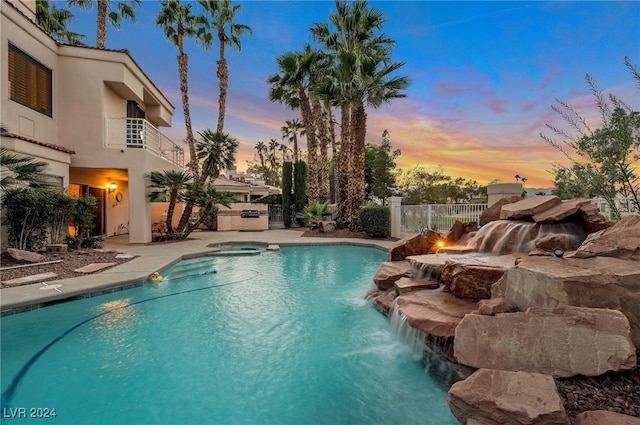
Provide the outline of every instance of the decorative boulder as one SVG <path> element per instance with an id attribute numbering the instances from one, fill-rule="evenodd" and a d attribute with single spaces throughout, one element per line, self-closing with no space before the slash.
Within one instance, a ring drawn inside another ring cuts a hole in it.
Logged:
<path id="1" fill-rule="evenodd" d="M 595 205 L 590 203 L 580 207 L 578 212 L 581 218 L 588 233 L 593 233 L 607 228 L 612 226 L 614 224 L 611 222 L 607 222 L 605 217 L 601 214 L 599 208 Z"/>
<path id="2" fill-rule="evenodd" d="M 612 257 L 624 259 L 640 261 L 640 215 L 630 215 L 625 217 L 610 228 L 591 234 L 586 239 L 573 255 L 575 258 L 606 257 Z"/>
<path id="3" fill-rule="evenodd" d="M 7 251 L 11 257 L 17 260 L 23 260 L 29 262 L 36 263 L 41 262 L 45 260 L 45 256 L 34 252 L 16 249 L 17 248 L 8 248 Z"/>
<path id="4" fill-rule="evenodd" d="M 514 372 L 499 370 L 480 369 L 465 380 L 455 383 L 450 389 L 448 395 L 448 402 L 453 415 L 463 424 L 504 425 L 521 425 L 525 424 L 548 425 L 570 425 L 570 421 L 564 409 L 562 401 L 558 394 L 553 378 L 548 375 L 518 371 Z"/>
<path id="5" fill-rule="evenodd" d="M 389 262 L 384 262 L 380 264 L 373 279 L 374 282 L 379 289 L 384 290 L 393 288 L 396 281 L 403 277 L 411 277 L 411 272 L 412 268 L 408 261 L 393 261 Z"/>
<path id="6" fill-rule="evenodd" d="M 638 261 L 624 260 L 613 258 L 598 257 L 586 259 L 543 257 L 523 257 L 517 266 L 509 270 L 505 274 L 492 288 L 492 297 L 501 296 L 511 300 L 522 310 L 536 306 L 553 308 L 563 304 L 576 306 L 619 310 L 627 317 L 631 325 L 632 338 L 636 346 L 640 348 L 640 269 Z"/>
<path id="7" fill-rule="evenodd" d="M 534 223 L 558 223 L 570 216 L 578 213 L 579 209 L 584 206 L 591 203 L 591 201 L 587 199 L 571 199 L 573 200 L 564 201 L 552 207 L 533 216 Z"/>
<path id="8" fill-rule="evenodd" d="M 545 195 L 526 198 L 520 201 L 502 206 L 500 214 L 500 219 L 506 219 L 515 220 L 528 219 L 561 203 L 561 199 L 559 197 L 551 195 Z"/>
<path id="9" fill-rule="evenodd" d="M 481 213 L 479 221 L 479 226 L 484 226 L 490 222 L 495 221 L 500 219 L 500 214 L 502 206 L 520 201 L 523 199 L 521 196 L 513 196 L 506 198 L 502 198 L 486 209 Z"/>
<path id="10" fill-rule="evenodd" d="M 469 314 L 465 316 L 455 330 L 454 355 L 459 362 L 470 367 L 544 373 L 559 377 L 569 377 L 578 375 L 597 376 L 612 371 L 630 370 L 636 366 L 635 348 L 631 340 L 629 322 L 623 314 L 616 310 L 598 309 L 564 306 L 556 309 L 530 308 L 525 312 L 501 314 L 496 316 Z"/>
<path id="11" fill-rule="evenodd" d="M 515 261 L 516 257 L 512 255 L 498 256 L 470 257 L 455 259 L 447 261 L 442 271 L 442 280 L 446 288 L 452 293 L 460 298 L 473 299 L 487 299 L 491 297 L 491 286 L 498 281 L 509 268 L 515 267 Z"/>
<path id="12" fill-rule="evenodd" d="M 419 233 L 395 242 L 388 251 L 388 255 L 387 257 L 388 261 L 403 261 L 408 256 L 427 254 L 435 241 L 422 234 Z"/>

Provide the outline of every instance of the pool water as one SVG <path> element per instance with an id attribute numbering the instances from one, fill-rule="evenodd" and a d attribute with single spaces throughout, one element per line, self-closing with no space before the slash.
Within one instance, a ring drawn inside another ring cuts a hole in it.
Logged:
<path id="1" fill-rule="evenodd" d="M 162 282 L 102 296 L 57 305 L 2 318 L 2 366 L 3 418 L 4 423 L 126 424 L 457 424 L 446 403 L 446 390 L 431 380 L 409 349 L 393 337 L 385 318 L 363 299 L 379 263 L 385 260 L 385 252 L 371 248 L 348 246 L 323 246 L 319 247 L 289 247 L 248 257 L 206 257 L 183 261 L 164 272 Z M 48 419 L 10 417 L 19 409 L 55 409 L 56 416 Z"/>

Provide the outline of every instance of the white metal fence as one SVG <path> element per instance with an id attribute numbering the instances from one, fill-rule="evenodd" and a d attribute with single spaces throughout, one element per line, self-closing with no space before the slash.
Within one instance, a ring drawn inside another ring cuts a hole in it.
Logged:
<path id="1" fill-rule="evenodd" d="M 107 147 L 123 149 L 126 148 L 137 148 L 146 149 L 174 164 L 184 168 L 184 149 L 176 144 L 163 134 L 155 127 L 145 119 L 134 118 L 108 117 L 105 122 L 105 139 Z"/>
<path id="2" fill-rule="evenodd" d="M 404 233 L 413 233 L 422 232 L 428 229 L 441 232 L 448 231 L 452 226 L 455 221 L 468 222 L 478 222 L 480 215 L 488 206 L 488 204 L 432 204 L 428 205 L 403 205 L 400 207 L 401 221 L 401 231 Z"/>

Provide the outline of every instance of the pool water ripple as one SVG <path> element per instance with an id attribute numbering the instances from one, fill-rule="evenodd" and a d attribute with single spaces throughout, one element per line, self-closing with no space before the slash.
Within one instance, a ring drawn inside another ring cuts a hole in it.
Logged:
<path id="1" fill-rule="evenodd" d="M 57 416 L 46 423 L 147 424 L 428 424 L 457 424 L 446 405 L 446 392 L 430 379 L 408 350 L 389 333 L 385 319 L 370 305 L 356 300 L 366 292 L 377 266 L 385 257 L 381 251 L 360 247 L 335 246 L 331 247 L 293 247 L 249 257 L 213 257 L 208 260 L 217 272 L 183 278 L 190 264 L 179 264 L 164 273 L 166 281 L 125 291 L 54 306 L 3 318 L 2 346 L 3 406 L 56 408 Z M 15 423 L 30 423 L 18 418 Z"/>

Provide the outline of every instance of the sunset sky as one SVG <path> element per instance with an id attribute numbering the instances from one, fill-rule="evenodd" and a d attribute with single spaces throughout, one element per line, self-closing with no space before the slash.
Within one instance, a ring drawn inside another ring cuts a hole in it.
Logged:
<path id="1" fill-rule="evenodd" d="M 597 127 L 600 121 L 584 77 L 588 72 L 603 92 L 616 94 L 637 110 L 640 106 L 640 90 L 623 62 L 626 55 L 634 65 L 640 65 L 640 2 L 488 2 L 374 1 L 371 5 L 382 10 L 387 20 L 383 31 L 398 43 L 392 55 L 395 61 L 406 63 L 397 74 L 407 76 L 412 80 L 405 97 L 375 110 L 369 108 L 367 142 L 380 143 L 383 130 L 388 129 L 393 148 L 402 150 L 397 166 L 408 169 L 421 165 L 434 169 L 441 166 L 447 174 L 487 182 L 498 178 L 501 182 L 513 182 L 515 173 L 528 178 L 527 187 L 552 187 L 552 164 L 563 159 L 562 155 L 548 146 L 538 134 L 551 134 L 544 124 L 563 125 L 563 120 L 550 109 L 555 97 L 567 101 Z M 306 42 L 313 42 L 307 29 L 317 22 L 326 22 L 335 8 L 332 1 L 241 1 L 237 21 L 251 26 L 254 36 L 242 38 L 242 52 L 227 49 L 230 77 L 225 130 L 240 141 L 237 164 L 239 170 L 246 169 L 246 160 L 252 160 L 257 141 L 282 140 L 280 129 L 287 119 L 299 118 L 299 113 L 268 101 L 267 77 L 277 71 L 275 57 L 289 51 L 301 50 Z M 154 1 L 145 1 L 137 10 L 137 24 L 124 23 L 120 31 L 108 27 L 106 47 L 116 49 L 127 48 L 140 66 L 176 107 L 172 127 L 160 129 L 175 142 L 182 142 L 185 134 L 176 58 L 177 50 L 154 24 L 160 5 Z M 217 117 L 218 81 L 215 75 L 217 44 L 208 52 L 188 41 L 190 101 L 194 129 L 215 128 Z M 75 18 L 69 28 L 88 36 L 87 44 L 95 46 L 95 11 L 74 10 Z"/>

